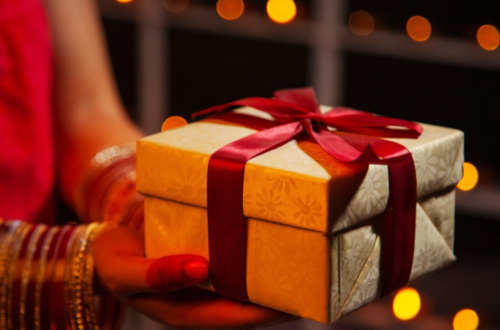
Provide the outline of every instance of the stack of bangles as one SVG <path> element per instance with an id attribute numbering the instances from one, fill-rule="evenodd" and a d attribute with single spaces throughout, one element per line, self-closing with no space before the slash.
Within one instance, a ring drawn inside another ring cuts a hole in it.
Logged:
<path id="1" fill-rule="evenodd" d="M 144 215 L 144 197 L 136 191 L 136 165 L 135 144 L 121 146 L 112 146 L 97 153 L 93 158 L 83 173 L 75 194 L 75 200 L 76 210 L 80 218 L 85 222 L 104 222 L 137 230 L 142 230 Z"/>
<path id="2" fill-rule="evenodd" d="M 42 224 L 33 225 L 20 221 L 0 221 L 0 329 L 67 329 L 82 330 L 111 329 L 112 325 L 117 323 L 118 315 L 99 315 L 94 306 L 93 281 L 94 273 L 92 248 L 95 237 L 110 225 L 94 223 L 77 226 L 49 227 Z"/>

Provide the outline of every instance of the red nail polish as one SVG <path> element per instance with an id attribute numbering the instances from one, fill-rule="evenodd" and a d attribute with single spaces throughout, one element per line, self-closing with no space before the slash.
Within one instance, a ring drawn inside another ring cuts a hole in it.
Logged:
<path id="1" fill-rule="evenodd" d="M 196 260 L 194 261 L 190 261 L 184 264 L 183 267 L 184 272 L 189 278 L 199 280 L 203 280 L 207 278 L 209 271 L 207 266 L 206 263 L 201 262 L 201 261 Z"/>

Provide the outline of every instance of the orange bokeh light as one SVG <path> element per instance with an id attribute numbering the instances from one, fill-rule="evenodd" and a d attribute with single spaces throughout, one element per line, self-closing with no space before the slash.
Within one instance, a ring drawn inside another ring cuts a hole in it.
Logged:
<path id="1" fill-rule="evenodd" d="M 134 0 L 116 0 L 117 2 L 122 3 L 129 3 L 133 1 Z"/>
<path id="2" fill-rule="evenodd" d="M 162 125 L 161 131 L 164 132 L 164 131 L 187 125 L 188 125 L 187 121 L 183 118 L 179 116 L 171 116 L 164 121 Z"/>
<path id="3" fill-rule="evenodd" d="M 491 51 L 496 49 L 500 43 L 500 36 L 499 32 L 496 27 L 487 24 L 480 27 L 477 32 L 477 42 L 483 49 Z"/>
<path id="4" fill-rule="evenodd" d="M 375 25 L 373 17 L 369 13 L 365 11 L 356 11 L 351 14 L 349 18 L 349 27 L 353 33 L 359 36 L 366 36 L 372 33 Z"/>
<path id="5" fill-rule="evenodd" d="M 266 8 L 268 16 L 270 17 L 270 19 L 277 23 L 283 24 L 287 23 L 291 21 L 295 18 L 297 12 L 296 3 L 292 0 L 268 0 Z"/>
<path id="6" fill-rule="evenodd" d="M 176 13 L 180 12 L 184 10 L 188 7 L 189 3 L 189 0 L 163 0 L 163 4 L 166 9 L 172 12 Z"/>
<path id="7" fill-rule="evenodd" d="M 453 329 L 456 330 L 476 330 L 479 324 L 479 318 L 476 312 L 471 309 L 462 309 L 456 314 L 453 320 Z"/>
<path id="8" fill-rule="evenodd" d="M 476 185 L 478 181 L 479 176 L 476 167 L 472 164 L 466 161 L 463 165 L 463 177 L 457 185 L 457 187 L 461 190 L 465 191 L 472 190 Z"/>
<path id="9" fill-rule="evenodd" d="M 223 18 L 227 20 L 235 20 L 237 19 L 243 14 L 244 10 L 244 4 L 242 0 L 218 0 L 216 7 L 218 14 Z"/>
<path id="10" fill-rule="evenodd" d="M 400 290 L 395 296 L 393 302 L 393 312 L 396 317 L 401 320 L 405 321 L 409 320 L 413 318 L 417 315 L 420 310 L 421 304 L 420 296 L 417 290 L 411 287 L 407 287 Z"/>
<path id="11" fill-rule="evenodd" d="M 410 38 L 418 42 L 422 42 L 427 40 L 431 34 L 431 25 L 429 21 L 425 18 L 421 16 L 412 16 L 408 21 L 406 26 L 407 32 Z"/>

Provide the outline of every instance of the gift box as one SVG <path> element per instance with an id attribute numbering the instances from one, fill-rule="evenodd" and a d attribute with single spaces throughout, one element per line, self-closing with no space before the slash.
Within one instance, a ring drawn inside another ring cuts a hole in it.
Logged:
<path id="1" fill-rule="evenodd" d="M 329 323 L 379 298 L 381 294 L 381 263 L 382 247 L 381 230 L 385 217 L 391 211 L 388 167 L 384 165 L 350 163 L 341 161 L 329 155 L 314 141 L 306 139 L 290 141 L 247 162 L 244 171 L 243 196 L 243 213 L 248 219 L 246 251 L 246 288 L 251 302 L 324 323 Z M 232 142 L 256 132 L 254 128 L 217 118 L 211 118 L 143 138 L 137 143 L 137 189 L 145 195 L 145 231 L 147 256 L 153 258 L 177 254 L 197 254 L 210 259 L 207 211 L 207 176 L 210 158 L 215 151 Z M 413 260 L 409 280 L 412 282 L 453 262 L 454 198 L 454 187 L 462 176 L 463 150 L 463 133 L 457 130 L 423 124 L 423 131 L 418 139 L 389 138 L 410 150 L 415 166 L 417 195 Z M 273 120 L 267 113 L 247 107 L 238 109 L 233 112 Z M 211 283 L 207 282 L 203 286 L 213 290 Z M 329 107 L 321 107 L 322 112 L 329 111 Z"/>

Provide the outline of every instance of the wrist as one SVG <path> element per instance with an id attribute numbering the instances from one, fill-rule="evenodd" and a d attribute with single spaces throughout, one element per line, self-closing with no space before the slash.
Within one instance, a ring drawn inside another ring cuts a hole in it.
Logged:
<path id="1" fill-rule="evenodd" d="M 94 304 L 94 270 L 93 243 L 98 234 L 107 229 L 108 225 L 93 223 L 88 225 L 56 227 L 48 227 L 42 224 L 33 225 L 18 221 L 0 221 L 0 329 L 48 329 L 52 328 L 63 329 L 111 329 L 118 319 L 120 305 L 112 297 L 103 294 L 100 298 L 106 300 L 100 307 L 107 309 L 99 314 L 103 317 L 98 318 Z"/>
<path id="2" fill-rule="evenodd" d="M 135 152 L 135 145 L 125 145 L 120 147 L 114 146 L 105 149 L 97 153 L 83 172 L 74 197 L 77 212 L 83 222 L 107 222 L 114 225 L 125 226 L 136 229 L 142 227 L 143 217 L 143 196 L 138 193 L 136 189 L 135 163 L 136 159 Z"/>

